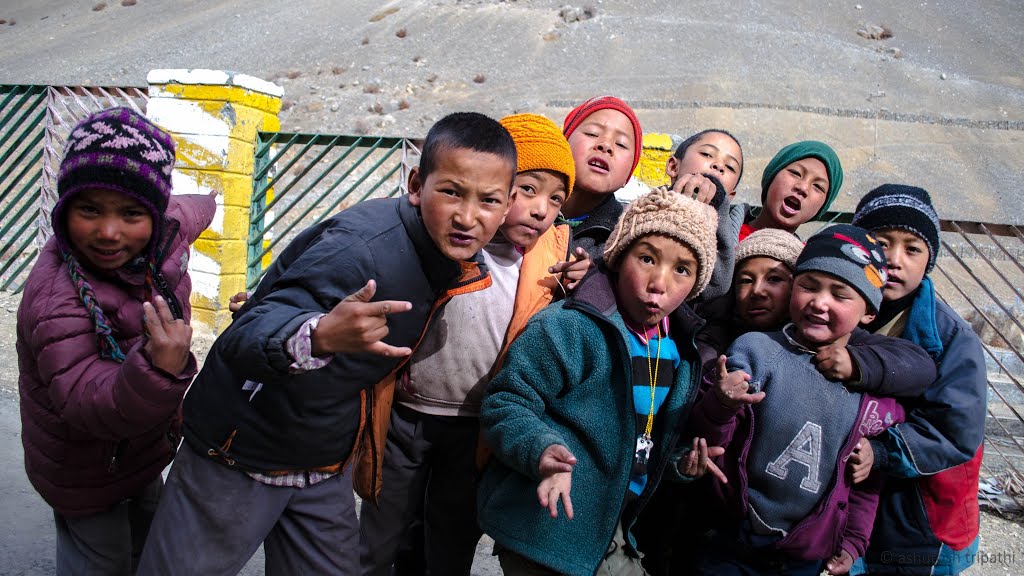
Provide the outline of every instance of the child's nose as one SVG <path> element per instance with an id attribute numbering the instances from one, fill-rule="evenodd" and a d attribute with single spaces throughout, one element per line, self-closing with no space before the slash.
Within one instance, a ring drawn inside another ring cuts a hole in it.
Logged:
<path id="1" fill-rule="evenodd" d="M 117 223 L 115 219 L 102 219 L 98 227 L 98 236 L 103 239 L 117 239 L 120 231 Z"/>
<path id="2" fill-rule="evenodd" d="M 540 221 L 542 221 L 546 218 L 548 213 L 548 209 L 547 202 L 540 201 L 534 203 L 531 207 L 531 216 Z"/>

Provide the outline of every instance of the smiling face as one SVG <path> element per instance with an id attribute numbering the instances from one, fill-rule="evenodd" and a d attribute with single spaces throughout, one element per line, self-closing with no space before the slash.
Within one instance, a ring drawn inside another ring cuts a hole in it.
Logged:
<path id="1" fill-rule="evenodd" d="M 745 330 L 767 331 L 778 330 L 788 321 L 789 308 L 793 279 L 791 270 L 780 261 L 767 257 L 758 256 L 745 259 L 737 267 L 734 279 L 735 295 L 736 299 L 734 311 L 737 319 Z"/>
<path id="2" fill-rule="evenodd" d="M 873 231 L 886 256 L 888 273 L 887 280 L 883 288 L 883 300 L 889 301 L 896 300 L 914 292 L 920 285 L 927 272 L 929 260 L 929 249 L 924 240 L 914 234 L 904 230 L 896 229 L 881 229 Z"/>
<path id="3" fill-rule="evenodd" d="M 83 264 L 95 270 L 113 271 L 139 256 L 148 245 L 153 232 L 153 221 L 151 212 L 142 204 L 128 195 L 105 189 L 90 189 L 74 194 L 66 210 L 66 220 L 68 239 L 75 254 Z"/>
<path id="4" fill-rule="evenodd" d="M 419 207 L 428 233 L 435 244 L 446 257 L 458 261 L 469 259 L 491 240 L 509 209 L 510 184 L 516 167 L 506 159 L 494 154 L 462 148 L 450 148 L 437 152 L 434 169 L 424 180 L 420 180 L 418 168 L 411 171 L 409 179 L 409 199 L 412 204 Z"/>
<path id="5" fill-rule="evenodd" d="M 666 174 L 674 181 L 684 174 L 704 174 L 709 173 L 718 177 L 730 198 L 734 197 L 742 169 L 742 153 L 738 143 L 732 137 L 720 132 L 708 132 L 700 137 L 686 149 L 681 159 L 673 156 L 667 161 Z"/>
<path id="6" fill-rule="evenodd" d="M 513 196 L 510 209 L 500 229 L 504 237 L 517 246 L 524 248 L 531 248 L 541 235 L 549 229 L 558 215 L 567 196 L 565 175 L 551 170 L 532 170 L 522 172 L 516 175 L 513 187 Z"/>
<path id="7" fill-rule="evenodd" d="M 804 158 L 787 165 L 773 178 L 767 193 L 764 209 L 759 218 L 767 218 L 759 228 L 768 227 L 777 228 L 793 232 L 801 225 L 811 220 L 823 206 L 829 189 L 828 173 L 824 163 L 816 158 Z"/>
<path id="8" fill-rule="evenodd" d="M 614 109 L 601 109 L 589 115 L 568 137 L 576 170 L 576 177 L 574 194 L 579 193 L 603 196 L 613 193 L 624 186 L 628 181 L 633 163 L 635 151 L 635 136 L 632 124 L 626 115 Z"/>
<path id="9" fill-rule="evenodd" d="M 619 260 L 616 284 L 616 294 L 623 316 L 631 323 L 653 326 L 683 303 L 691 291 L 697 279 L 698 269 L 697 259 L 690 248 L 671 238 L 659 235 L 646 235 L 636 240 Z"/>
<path id="10" fill-rule="evenodd" d="M 843 345 L 848 341 L 851 333 L 860 324 L 869 323 L 875 316 L 868 313 L 868 306 L 863 296 L 848 284 L 834 276 L 820 271 L 808 271 L 798 275 L 794 281 L 790 303 L 790 318 L 795 327 L 797 340 L 809 349 L 814 350 L 836 343 Z"/>

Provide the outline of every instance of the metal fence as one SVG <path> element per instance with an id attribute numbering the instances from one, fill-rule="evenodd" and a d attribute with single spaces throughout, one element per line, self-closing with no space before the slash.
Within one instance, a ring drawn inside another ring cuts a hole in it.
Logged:
<path id="1" fill-rule="evenodd" d="M 409 167 L 417 165 L 419 151 L 409 139 L 388 137 L 285 133 L 260 133 L 255 156 L 255 171 L 248 243 L 247 286 L 250 291 L 257 285 L 271 256 L 285 247 L 297 233 L 353 204 L 369 198 L 390 197 L 403 193 Z"/>
<path id="2" fill-rule="evenodd" d="M 93 112 L 114 106 L 129 106 L 143 112 L 148 97 L 146 88 L 18 85 L 0 85 L 0 290 L 20 291 L 29 267 L 35 260 L 39 249 L 51 233 L 50 213 L 57 200 L 56 180 L 58 168 L 68 134 L 78 121 Z"/>

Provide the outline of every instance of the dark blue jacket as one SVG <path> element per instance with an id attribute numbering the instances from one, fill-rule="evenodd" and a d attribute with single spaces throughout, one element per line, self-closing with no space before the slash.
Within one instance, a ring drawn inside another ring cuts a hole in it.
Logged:
<path id="1" fill-rule="evenodd" d="M 482 268 L 464 271 L 465 264 L 449 260 L 438 250 L 425 229 L 418 209 L 405 198 L 364 201 L 300 233 L 274 262 L 256 292 L 214 344 L 201 371 L 184 400 L 184 436 L 195 450 L 237 469 L 260 472 L 310 469 L 337 465 L 348 460 L 361 430 L 370 424 L 372 409 L 366 392 L 398 367 L 401 359 L 367 354 L 336 354 L 326 367 L 299 374 L 289 373 L 290 359 L 283 345 L 311 316 L 328 313 L 345 297 L 363 287 L 370 278 L 377 281 L 375 300 L 410 300 L 412 310 L 388 317 L 388 345 L 415 347 L 437 302 L 459 281 L 473 282 L 487 277 Z"/>

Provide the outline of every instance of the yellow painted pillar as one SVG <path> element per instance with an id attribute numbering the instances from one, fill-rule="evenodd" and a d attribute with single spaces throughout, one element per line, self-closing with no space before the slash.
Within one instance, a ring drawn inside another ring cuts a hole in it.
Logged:
<path id="1" fill-rule="evenodd" d="M 173 177 L 174 194 L 221 192 L 217 198 L 217 213 L 211 226 L 195 244 L 189 269 L 193 284 L 192 300 L 193 318 L 219 332 L 231 322 L 227 306 L 230 296 L 245 289 L 249 215 L 253 190 L 254 154 L 258 131 L 279 131 L 280 125 L 278 117 L 283 89 L 275 84 L 242 74 L 211 70 L 152 70 L 148 76 L 150 98 L 146 115 L 173 136 L 177 149 L 177 162 Z"/>
<path id="2" fill-rule="evenodd" d="M 640 161 L 633 175 L 651 188 L 671 183 L 665 172 L 666 163 L 675 150 L 678 138 L 668 134 L 660 133 L 648 133 L 643 135 L 642 143 L 643 147 Z"/>

